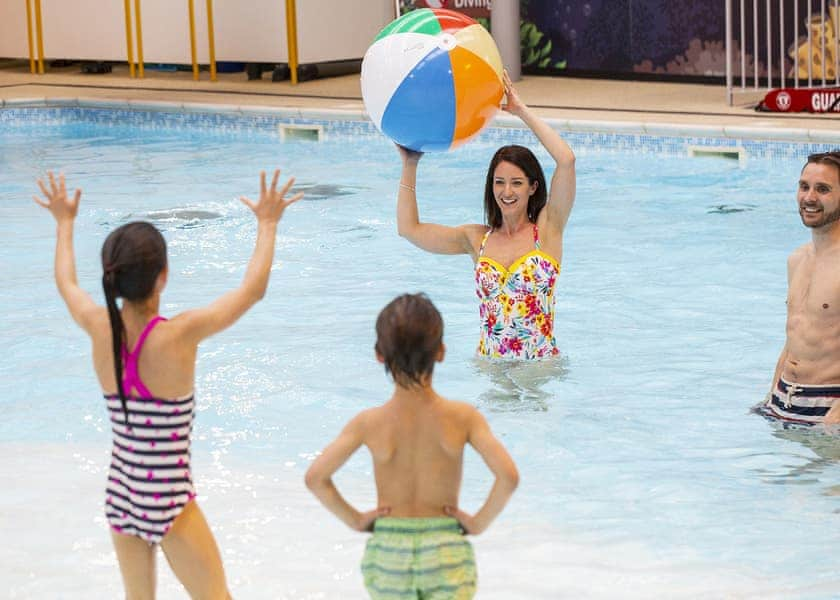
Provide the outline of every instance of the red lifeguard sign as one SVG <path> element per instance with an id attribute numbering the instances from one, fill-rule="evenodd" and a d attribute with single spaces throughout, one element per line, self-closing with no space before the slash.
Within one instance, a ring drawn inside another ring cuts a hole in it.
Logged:
<path id="1" fill-rule="evenodd" d="M 840 88 L 821 88 L 813 89 L 784 88 L 772 90 L 767 93 L 764 99 L 759 106 L 759 109 L 774 112 L 806 112 L 817 113 L 840 112 Z"/>
<path id="2" fill-rule="evenodd" d="M 452 10 L 462 13 L 474 18 L 490 18 L 491 0 L 415 0 L 414 4 L 416 8 L 440 8 Z"/>

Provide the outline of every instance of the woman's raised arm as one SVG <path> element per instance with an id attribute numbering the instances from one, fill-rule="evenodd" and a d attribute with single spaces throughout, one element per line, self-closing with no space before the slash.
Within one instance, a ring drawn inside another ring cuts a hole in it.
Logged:
<path id="1" fill-rule="evenodd" d="M 555 161 L 556 165 L 548 192 L 548 202 L 545 208 L 546 214 L 546 225 L 561 234 L 568 220 L 574 202 L 576 189 L 575 155 L 570 147 L 551 126 L 533 112 L 519 97 L 508 76 L 505 71 L 504 81 L 507 100 L 502 109 L 519 117 L 533 132 Z"/>
<path id="2" fill-rule="evenodd" d="M 422 154 L 397 145 L 402 161 L 402 171 L 398 191 L 397 219 L 398 233 L 418 247 L 429 252 L 440 254 L 474 254 L 474 248 L 470 237 L 471 229 L 476 228 L 474 225 L 448 226 L 420 221 L 416 195 L 416 185 L 417 167 Z"/>

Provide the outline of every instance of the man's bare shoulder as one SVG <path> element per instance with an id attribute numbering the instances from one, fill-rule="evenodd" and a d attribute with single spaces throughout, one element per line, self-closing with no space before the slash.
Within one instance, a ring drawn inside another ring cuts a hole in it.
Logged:
<path id="1" fill-rule="evenodd" d="M 807 242 L 792 251 L 788 258 L 788 267 L 793 269 L 799 265 L 804 260 L 813 253 L 813 242 Z"/>

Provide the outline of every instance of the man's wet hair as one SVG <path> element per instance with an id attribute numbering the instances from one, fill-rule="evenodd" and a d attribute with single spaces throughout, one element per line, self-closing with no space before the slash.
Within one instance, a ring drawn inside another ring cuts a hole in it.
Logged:
<path id="1" fill-rule="evenodd" d="M 814 153 L 808 156 L 806 164 L 824 164 L 834 166 L 838 174 L 838 179 L 840 179 L 840 150 L 836 149 L 828 152 Z"/>
<path id="2" fill-rule="evenodd" d="M 377 342 L 374 349 L 383 359 L 386 372 L 391 374 L 396 384 L 406 387 L 424 384 L 432 373 L 441 348 L 443 335 L 443 320 L 438 310 L 424 293 L 404 294 L 391 301 L 379 314 L 376 323 Z"/>

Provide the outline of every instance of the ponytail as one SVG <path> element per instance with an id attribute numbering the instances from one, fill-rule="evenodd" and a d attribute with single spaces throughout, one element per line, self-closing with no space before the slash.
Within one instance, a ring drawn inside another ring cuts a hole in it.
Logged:
<path id="1" fill-rule="evenodd" d="M 124 421 L 128 426 L 128 414 L 126 394 L 123 385 L 123 367 L 122 350 L 125 339 L 125 329 L 116 300 L 118 292 L 116 282 L 116 275 L 113 269 L 106 268 L 102 280 L 111 329 L 112 337 L 112 348 L 117 388 L 123 411 Z"/>
<path id="2" fill-rule="evenodd" d="M 130 427 L 128 418 L 127 393 L 123 385 L 123 351 L 127 337 L 125 327 L 117 301 L 118 296 L 129 302 L 144 300 L 152 294 L 158 276 L 166 267 L 166 244 L 162 235 L 152 224 L 145 222 L 131 222 L 120 227 L 110 233 L 102 247 L 103 286 L 112 334 L 112 348 L 117 390 L 121 402 L 126 426 Z"/>

